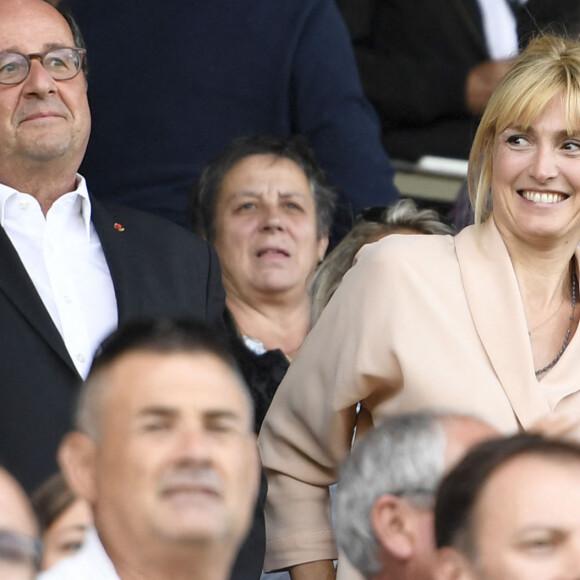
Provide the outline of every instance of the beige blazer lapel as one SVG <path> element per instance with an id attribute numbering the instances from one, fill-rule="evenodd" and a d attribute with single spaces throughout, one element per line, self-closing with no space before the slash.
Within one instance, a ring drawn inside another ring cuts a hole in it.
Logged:
<path id="1" fill-rule="evenodd" d="M 527 430 L 538 417 L 550 412 L 549 404 L 540 387 L 535 375 L 532 354 L 523 307 L 517 281 L 508 252 L 491 218 L 483 226 L 466 228 L 455 237 L 455 245 L 462 281 L 474 324 L 496 374 L 522 427 Z"/>

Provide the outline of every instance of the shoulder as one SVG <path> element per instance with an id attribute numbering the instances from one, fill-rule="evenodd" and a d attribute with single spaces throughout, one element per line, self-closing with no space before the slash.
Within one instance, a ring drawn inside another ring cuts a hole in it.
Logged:
<path id="1" fill-rule="evenodd" d="M 419 263 L 427 265 L 433 264 L 437 268 L 447 261 L 456 262 L 454 237 L 449 235 L 414 235 L 392 234 L 374 243 L 365 245 L 357 254 L 355 263 L 368 263 L 373 265 L 382 264 L 406 266 Z"/>
<path id="2" fill-rule="evenodd" d="M 92 197 L 92 220 L 100 236 L 107 230 L 122 233 L 127 237 L 138 240 L 145 245 L 150 244 L 154 247 L 167 248 L 168 245 L 175 248 L 179 246 L 180 250 L 188 249 L 206 254 L 209 253 L 209 244 L 197 235 L 185 228 L 150 213 L 113 203 L 99 201 Z"/>

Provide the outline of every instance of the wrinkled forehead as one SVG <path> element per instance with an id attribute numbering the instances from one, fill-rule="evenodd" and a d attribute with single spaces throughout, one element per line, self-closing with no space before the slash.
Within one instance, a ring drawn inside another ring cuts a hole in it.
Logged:
<path id="1" fill-rule="evenodd" d="M 74 46 L 73 35 L 69 25 L 63 16 L 51 5 L 43 0 L 0 0 L 0 51 L 17 50 L 24 52 L 40 51 L 56 46 Z"/>

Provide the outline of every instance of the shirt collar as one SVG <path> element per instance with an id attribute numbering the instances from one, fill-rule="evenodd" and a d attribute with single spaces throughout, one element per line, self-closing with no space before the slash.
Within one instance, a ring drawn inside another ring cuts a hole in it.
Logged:
<path id="1" fill-rule="evenodd" d="M 88 240 L 90 240 L 91 222 L 91 203 L 84 177 L 77 173 L 76 178 L 76 189 L 64 195 L 72 194 L 76 194 L 80 200 L 80 210 L 81 216 L 84 222 Z M 30 195 L 0 183 L 0 225 L 4 228 L 5 210 L 6 203 L 11 197 L 19 194 L 24 195 Z"/>

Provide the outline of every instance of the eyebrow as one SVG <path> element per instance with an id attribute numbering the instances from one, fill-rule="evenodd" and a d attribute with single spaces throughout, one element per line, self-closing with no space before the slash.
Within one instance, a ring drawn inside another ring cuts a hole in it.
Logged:
<path id="1" fill-rule="evenodd" d="M 173 416 L 178 412 L 176 410 L 168 407 L 156 406 L 142 408 L 137 414 L 137 418 L 151 416 L 164 416 L 168 417 Z"/>
<path id="2" fill-rule="evenodd" d="M 243 197 L 258 198 L 264 194 L 249 190 L 242 190 L 231 193 L 228 197 L 229 200 L 234 200 Z M 283 198 L 300 197 L 307 197 L 306 193 L 295 191 L 289 190 L 291 191 L 283 191 L 279 192 L 279 196 Z"/>
<path id="3" fill-rule="evenodd" d="M 40 53 L 48 52 L 55 49 L 64 48 L 70 48 L 75 46 L 74 39 L 72 44 L 62 43 L 46 43 L 42 45 L 42 49 Z M 24 52 L 18 47 L 14 45 L 0 50 L 0 54 L 3 53 L 10 53 L 29 54 Z"/>
<path id="4" fill-rule="evenodd" d="M 227 409 L 211 409 L 202 411 L 202 416 L 204 420 L 216 420 L 224 419 L 239 420 L 243 421 L 241 414 Z M 137 413 L 137 418 L 153 416 L 162 417 L 172 417 L 178 414 L 179 410 L 171 408 L 159 406 L 155 406 L 142 409 Z"/>
<path id="5" fill-rule="evenodd" d="M 521 132 L 533 135 L 533 136 L 537 135 L 537 131 L 531 126 L 527 128 L 521 126 L 515 125 L 511 125 L 503 129 L 505 130 L 500 133 L 504 133 L 508 131 L 512 131 Z M 572 139 L 576 139 L 580 138 L 580 130 L 576 131 L 571 134 L 570 135 L 566 129 L 555 132 L 557 133 L 552 134 L 559 140 Z"/>
<path id="6" fill-rule="evenodd" d="M 241 414 L 230 410 L 220 409 L 216 410 L 210 410 L 203 412 L 203 416 L 205 420 L 221 420 L 221 419 L 238 421 L 239 420 L 243 420 Z"/>

